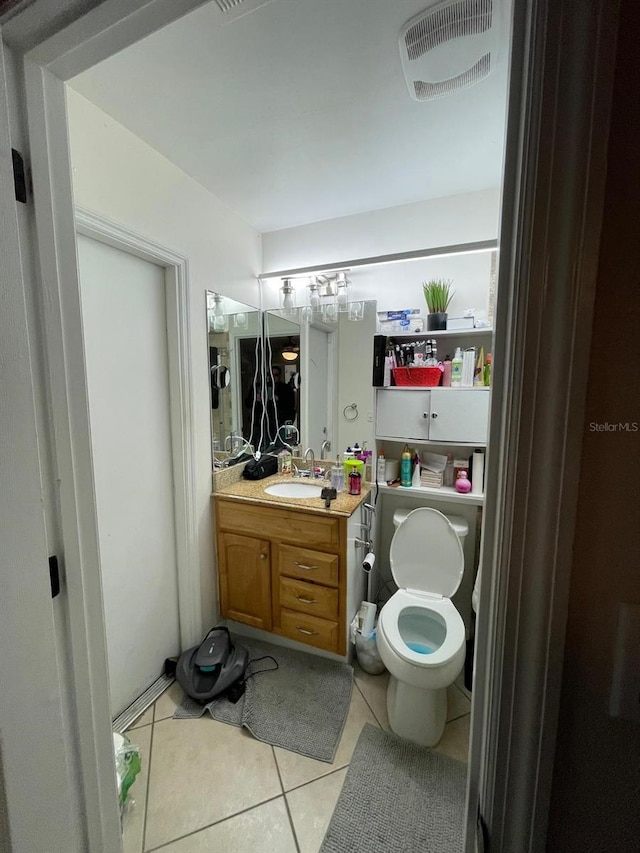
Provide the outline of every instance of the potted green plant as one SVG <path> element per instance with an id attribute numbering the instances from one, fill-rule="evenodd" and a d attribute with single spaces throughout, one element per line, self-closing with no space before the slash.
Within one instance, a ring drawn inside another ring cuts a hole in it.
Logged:
<path id="1" fill-rule="evenodd" d="M 451 291 L 452 280 L 434 279 L 422 283 L 425 300 L 427 304 L 429 312 L 427 319 L 427 331 L 445 330 L 447 325 L 447 309 L 454 295 L 455 291 Z"/>

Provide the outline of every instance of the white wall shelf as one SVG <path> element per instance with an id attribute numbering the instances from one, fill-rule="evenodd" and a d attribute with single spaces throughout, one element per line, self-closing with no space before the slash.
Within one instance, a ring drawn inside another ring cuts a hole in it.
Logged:
<path id="1" fill-rule="evenodd" d="M 485 335 L 489 336 L 493 334 L 493 328 L 478 328 L 468 329 L 429 331 L 401 333 L 389 333 L 385 336 L 396 340 L 403 340 L 401 339 L 411 340 L 423 338 L 428 338 L 461 337 L 459 338 L 470 337 L 475 337 L 481 335 Z"/>
<path id="2" fill-rule="evenodd" d="M 469 391 L 471 390 L 480 392 L 485 391 L 490 391 L 490 386 L 473 386 L 469 387 L 465 386 L 447 387 L 439 386 L 399 386 L 381 386 L 376 388 L 377 392 L 398 391 L 430 391 L 434 389 L 434 387 L 439 391 L 443 390 L 449 392 Z"/>
<path id="3" fill-rule="evenodd" d="M 459 503 L 463 503 L 471 505 L 480 506 L 484 505 L 484 495 L 470 494 L 464 494 L 458 493 L 453 487 L 430 487 L 424 486 L 414 487 L 390 486 L 385 483 L 378 486 L 379 490 L 386 493 L 395 493 L 422 498 L 429 497 L 435 498 L 444 502 Z"/>
<path id="4" fill-rule="evenodd" d="M 486 447 L 486 443 L 482 442 L 468 442 L 432 440 L 419 438 L 405 438 L 394 436 L 376 435 L 376 441 L 387 443 L 409 444 L 411 447 L 421 445 L 433 447 L 440 447 L 481 448 Z"/>

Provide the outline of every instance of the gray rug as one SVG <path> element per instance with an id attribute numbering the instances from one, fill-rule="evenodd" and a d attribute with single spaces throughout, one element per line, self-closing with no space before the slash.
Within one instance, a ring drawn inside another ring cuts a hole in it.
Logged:
<path id="1" fill-rule="evenodd" d="M 344 727 L 350 704 L 353 681 L 353 669 L 349 664 L 338 662 L 253 639 L 237 636 L 233 640 L 248 649 L 250 660 L 271 654 L 278 663 L 279 669 L 247 679 L 245 695 L 234 705 L 225 698 L 216 699 L 204 707 L 185 696 L 173 717 L 180 719 L 201 717 L 207 711 L 218 721 L 247 728 L 258 740 L 328 763 L 332 762 Z M 265 660 L 249 665 L 247 674 L 273 666 L 273 661 Z"/>
<path id="2" fill-rule="evenodd" d="M 319 853 L 419 853 L 462 853 L 467 768 L 465 764 L 426 748 L 418 746 L 367 723 L 363 729 L 355 749 L 344 784 Z"/>

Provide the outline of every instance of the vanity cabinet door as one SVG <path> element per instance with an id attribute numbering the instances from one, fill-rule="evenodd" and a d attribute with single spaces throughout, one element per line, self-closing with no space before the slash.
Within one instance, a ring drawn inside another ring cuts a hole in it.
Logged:
<path id="1" fill-rule="evenodd" d="M 271 607 L 270 544 L 267 540 L 220 531 L 218 535 L 218 552 L 221 616 L 231 619 L 265 630 L 271 630 L 272 624 Z"/>

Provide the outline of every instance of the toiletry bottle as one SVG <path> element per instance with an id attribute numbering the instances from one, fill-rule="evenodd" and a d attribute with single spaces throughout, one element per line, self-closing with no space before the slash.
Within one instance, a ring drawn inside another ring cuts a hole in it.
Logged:
<path id="1" fill-rule="evenodd" d="M 467 476 L 466 470 L 460 470 L 455 484 L 455 488 L 458 493 L 465 494 L 469 493 L 471 491 L 472 485 Z"/>
<path id="2" fill-rule="evenodd" d="M 362 478 L 358 470 L 353 468 L 349 475 L 349 494 L 353 496 L 359 496 L 361 493 L 361 482 Z"/>
<path id="3" fill-rule="evenodd" d="M 401 458 L 401 481 L 400 485 L 404 487 L 411 487 L 412 481 L 412 455 L 407 445 L 405 445 Z"/>
<path id="4" fill-rule="evenodd" d="M 491 383 L 492 359 L 492 354 L 488 352 L 486 362 L 484 368 L 483 383 L 485 387 L 490 387 Z"/>
<path id="5" fill-rule="evenodd" d="M 484 360 L 484 348 L 480 347 L 478 356 L 474 371 L 473 382 L 473 387 L 482 387 L 484 384 L 484 369 L 485 365 Z"/>
<path id="6" fill-rule="evenodd" d="M 445 468 L 443 480 L 443 485 L 449 487 L 454 487 L 454 458 L 452 453 L 447 453 L 447 462 Z"/>
<path id="7" fill-rule="evenodd" d="M 376 478 L 377 483 L 384 483 L 385 481 L 386 461 L 384 455 L 384 450 L 381 446 L 377 461 Z"/>
<path id="8" fill-rule="evenodd" d="M 335 489 L 337 493 L 343 492 L 345 488 L 345 476 L 344 467 L 340 460 L 340 455 L 338 454 L 335 464 L 331 467 L 331 487 Z"/>
<path id="9" fill-rule="evenodd" d="M 450 356 L 447 354 L 443 363 L 442 387 L 451 387 L 451 382 L 452 364 Z"/>
<path id="10" fill-rule="evenodd" d="M 457 347 L 454 357 L 451 363 L 451 387 L 460 387 L 462 383 L 462 367 L 463 361 L 460 347 Z"/>
<path id="11" fill-rule="evenodd" d="M 411 485 L 416 488 L 420 486 L 420 477 L 421 473 L 420 458 L 416 449 L 412 462 L 413 468 L 412 477 L 412 481 Z"/>

